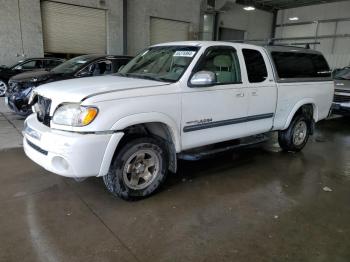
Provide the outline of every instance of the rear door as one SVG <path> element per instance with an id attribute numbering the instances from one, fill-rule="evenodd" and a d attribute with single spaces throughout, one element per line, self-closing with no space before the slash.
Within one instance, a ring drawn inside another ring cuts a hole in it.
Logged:
<path id="1" fill-rule="evenodd" d="M 268 131 L 272 128 L 277 99 L 277 90 L 269 60 L 265 52 L 262 49 L 258 48 L 243 48 L 242 53 L 244 58 L 246 70 L 246 91 L 248 98 L 248 114 L 247 129 L 253 131 L 257 134 Z"/>

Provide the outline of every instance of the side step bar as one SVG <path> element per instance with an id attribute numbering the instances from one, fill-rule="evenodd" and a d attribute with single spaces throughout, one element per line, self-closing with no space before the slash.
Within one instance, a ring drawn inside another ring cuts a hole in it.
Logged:
<path id="1" fill-rule="evenodd" d="M 265 134 L 261 134 L 263 135 L 258 135 L 229 141 L 207 146 L 197 148 L 182 152 L 176 156 L 180 159 L 190 161 L 194 161 L 203 159 L 211 157 L 217 154 L 225 152 L 234 150 L 240 148 L 244 148 L 257 145 L 266 142 L 270 138 Z"/>

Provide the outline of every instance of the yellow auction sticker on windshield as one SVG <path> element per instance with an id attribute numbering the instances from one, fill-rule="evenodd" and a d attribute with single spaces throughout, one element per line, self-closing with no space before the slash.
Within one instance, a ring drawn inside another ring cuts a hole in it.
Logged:
<path id="1" fill-rule="evenodd" d="M 193 57 L 195 55 L 195 51 L 176 51 L 173 56 L 176 57 Z"/>

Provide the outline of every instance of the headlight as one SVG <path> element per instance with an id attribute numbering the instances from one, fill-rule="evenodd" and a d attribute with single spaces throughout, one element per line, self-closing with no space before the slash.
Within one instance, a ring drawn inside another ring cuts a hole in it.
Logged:
<path id="1" fill-rule="evenodd" d="M 55 124 L 71 126 L 78 127 L 85 126 L 89 124 L 94 120 L 98 113 L 98 109 L 94 107 L 86 106 L 82 106 L 78 104 L 64 104 L 58 108 L 55 112 L 52 120 Z"/>

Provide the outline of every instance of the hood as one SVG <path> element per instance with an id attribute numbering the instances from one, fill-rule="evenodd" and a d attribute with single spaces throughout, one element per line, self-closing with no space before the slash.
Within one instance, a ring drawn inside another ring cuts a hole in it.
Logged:
<path id="1" fill-rule="evenodd" d="M 34 79 L 36 79 L 36 81 L 40 81 L 45 80 L 51 76 L 55 74 L 55 73 L 48 71 L 43 70 L 41 71 L 33 71 L 21 73 L 14 76 L 10 79 L 17 82 L 28 81 Z"/>
<path id="2" fill-rule="evenodd" d="M 141 79 L 124 77 L 113 75 L 109 75 L 107 76 L 101 76 L 81 78 L 54 82 L 42 85 L 36 88 L 34 92 L 44 97 L 49 98 L 57 103 L 66 102 L 80 102 L 85 98 L 89 96 L 98 95 L 99 93 L 103 93 L 117 91 L 122 91 L 130 89 L 152 87 L 166 85 L 170 83 Z"/>
<path id="3" fill-rule="evenodd" d="M 350 92 L 350 80 L 336 80 L 334 81 L 335 83 L 335 89 L 337 90 L 341 89 L 339 90 L 349 90 Z"/>

